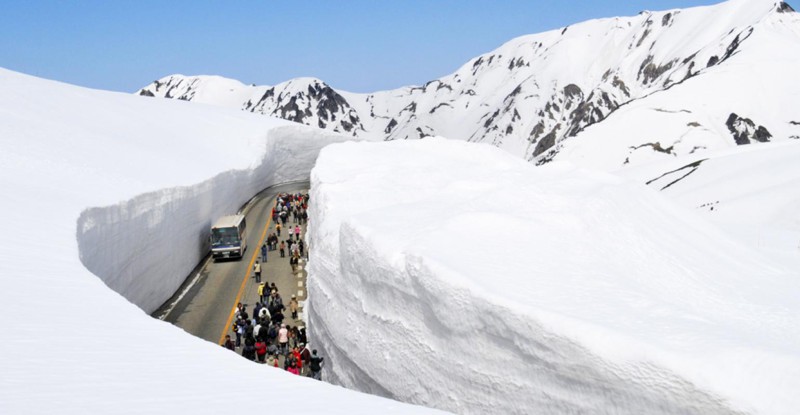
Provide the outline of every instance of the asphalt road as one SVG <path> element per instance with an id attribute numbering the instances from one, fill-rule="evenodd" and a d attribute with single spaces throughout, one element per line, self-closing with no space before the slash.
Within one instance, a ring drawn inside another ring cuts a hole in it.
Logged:
<path id="1" fill-rule="evenodd" d="M 250 203 L 246 214 L 248 247 L 243 259 L 221 260 L 215 262 L 207 257 L 189 276 L 173 297 L 152 315 L 176 325 L 193 335 L 218 344 L 223 334 L 231 334 L 229 318 L 237 302 L 237 297 L 241 290 L 241 302 L 248 305 L 248 312 L 252 313 L 252 307 L 258 299 L 257 289 L 252 270 L 252 264 L 256 258 L 260 261 L 260 247 L 263 242 L 264 229 L 268 225 L 267 235 L 275 232 L 275 225 L 269 217 L 278 193 L 308 192 L 309 182 L 271 187 L 258 194 Z M 305 272 L 292 273 L 288 257 L 280 258 L 278 251 L 269 251 L 267 263 L 262 264 L 262 281 L 275 282 L 287 308 L 285 322 L 290 325 L 302 324 L 302 322 L 292 320 L 287 307 L 292 294 L 298 295 L 300 301 L 305 299 Z M 285 240 L 287 236 L 285 229 L 281 235 L 280 240 Z M 301 225 L 303 235 L 305 232 L 305 225 Z M 295 225 L 290 218 L 287 224 Z"/>

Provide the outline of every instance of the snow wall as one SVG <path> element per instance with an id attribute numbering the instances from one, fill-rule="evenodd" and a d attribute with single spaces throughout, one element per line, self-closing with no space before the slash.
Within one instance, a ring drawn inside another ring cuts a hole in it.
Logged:
<path id="1" fill-rule="evenodd" d="M 460 413 L 582 413 L 647 414 L 792 413 L 800 404 L 796 391 L 800 381 L 800 327 L 795 299 L 800 287 L 796 273 L 744 249 L 698 217 L 642 185 L 600 173 L 591 173 L 560 164 L 538 169 L 488 146 L 429 139 L 411 142 L 339 144 L 324 148 L 312 173 L 309 279 L 309 333 L 331 361 L 326 379 L 349 388 Z"/>
<path id="2" fill-rule="evenodd" d="M 150 314 L 171 297 L 189 273 L 208 253 L 208 236 L 212 222 L 223 215 L 236 213 L 243 204 L 261 190 L 274 185 L 309 179 L 309 173 L 321 148 L 327 144 L 347 140 L 342 136 L 322 131 L 312 133 L 294 126 L 286 126 L 270 129 L 264 141 L 264 155 L 259 164 L 251 169 L 227 171 L 197 185 L 165 189 L 144 194 L 115 205 L 85 209 L 78 220 L 77 235 L 81 262 L 110 287 Z"/>
<path id="3" fill-rule="evenodd" d="M 166 297 L 199 259 L 200 233 L 211 215 L 233 211 L 260 189 L 273 183 L 304 177 L 324 142 L 345 139 L 319 130 L 237 110 L 86 89 L 20 74 L 0 68 L 0 205 L 0 214 L 7 219 L 0 242 L 0 324 L 5 333 L 0 348 L 0 414 L 222 414 L 253 400 L 254 393 L 278 408 L 289 408 L 297 414 L 439 413 L 353 391 L 250 362 L 216 344 L 199 339 L 168 323 L 153 318 L 141 310 L 161 301 L 146 295 Z M 171 258 L 186 255 L 185 261 L 171 262 L 151 250 L 168 250 Z M 94 275 L 84 264 L 90 265 L 106 282 Z M 166 260 L 163 270 L 153 264 Z M 111 277 L 116 271 L 123 274 L 121 279 Z M 119 293 L 142 304 L 134 305 Z"/>

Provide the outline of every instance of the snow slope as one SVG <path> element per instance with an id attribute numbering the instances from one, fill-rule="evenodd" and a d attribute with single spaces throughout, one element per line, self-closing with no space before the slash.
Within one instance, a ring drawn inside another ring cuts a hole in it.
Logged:
<path id="1" fill-rule="evenodd" d="M 270 405 L 301 413 L 427 413 L 431 411 L 365 395 L 254 364 L 222 348 L 189 335 L 173 326 L 150 317 L 145 313 L 169 296 L 202 256 L 203 231 L 216 216 L 234 211 L 257 191 L 274 183 L 306 177 L 322 145 L 343 141 L 344 137 L 239 111 L 90 90 L 35 78 L 0 68 L 0 193 L 0 214 L 5 218 L 0 246 L 0 326 L 5 332 L 0 348 L 0 414 L 42 413 L 221 413 L 259 403 L 257 397 L 270 401 Z"/>
<path id="2" fill-rule="evenodd" d="M 778 261 L 795 261 L 795 270 L 800 270 L 800 142 L 794 141 L 749 147 L 740 147 L 701 156 L 688 156 L 661 163 L 652 163 L 636 168 L 622 169 L 617 173 L 649 185 L 687 208 L 695 210 L 725 231 L 759 253 L 778 256 Z"/>
<path id="3" fill-rule="evenodd" d="M 800 405 L 800 278 L 792 262 L 779 262 L 735 241 L 696 214 L 637 182 L 557 163 L 539 168 L 489 146 L 432 139 L 389 143 L 347 143 L 324 147 L 312 172 L 310 244 L 314 254 L 309 265 L 309 328 L 327 355 L 332 356 L 331 379 L 344 386 L 461 413 L 600 413 L 631 414 L 742 413 L 793 414 Z"/>
<path id="4" fill-rule="evenodd" d="M 420 86 L 363 94 L 336 91 L 319 79 L 299 78 L 274 86 L 247 86 L 236 81 L 207 76 L 169 75 L 141 89 L 138 94 L 217 104 L 273 116 L 373 140 L 388 140 L 421 138 L 434 135 L 495 145 L 517 156 L 540 163 L 556 160 L 570 160 L 607 169 L 750 143 L 785 140 L 800 137 L 800 120 L 792 107 L 800 86 L 791 81 L 800 70 L 800 17 L 787 3 L 771 0 L 731 0 L 717 5 L 657 12 L 645 11 L 636 16 L 592 20 L 556 30 L 520 37 L 469 61 L 453 73 Z"/>

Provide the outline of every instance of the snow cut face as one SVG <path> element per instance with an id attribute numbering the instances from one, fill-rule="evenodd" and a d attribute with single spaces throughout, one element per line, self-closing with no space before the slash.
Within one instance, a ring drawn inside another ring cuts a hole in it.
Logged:
<path id="1" fill-rule="evenodd" d="M 324 148 L 312 173 L 311 213 L 317 220 L 310 224 L 309 238 L 315 254 L 309 265 L 309 328 L 333 363 L 330 368 L 336 381 L 345 386 L 462 413 L 600 412 L 617 413 L 790 413 L 797 405 L 800 333 L 795 293 L 800 292 L 800 283 L 792 271 L 744 248 L 696 216 L 640 184 L 559 164 L 539 169 L 488 146 L 433 139 L 414 142 L 341 144 Z"/>

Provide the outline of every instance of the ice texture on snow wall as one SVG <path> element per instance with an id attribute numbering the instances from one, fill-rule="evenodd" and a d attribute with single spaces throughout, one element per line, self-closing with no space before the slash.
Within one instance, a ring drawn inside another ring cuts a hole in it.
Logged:
<path id="1" fill-rule="evenodd" d="M 798 292 L 798 282 L 787 269 L 746 251 L 697 217 L 637 183 L 559 165 L 537 169 L 489 147 L 436 140 L 416 142 L 356 143 L 331 146 L 323 150 L 312 175 L 310 243 L 313 254 L 309 267 L 309 326 L 317 347 L 330 357 L 329 380 L 347 387 L 461 413 L 788 413 L 800 403 L 792 388 L 798 385 L 798 325 L 792 293 Z"/>

